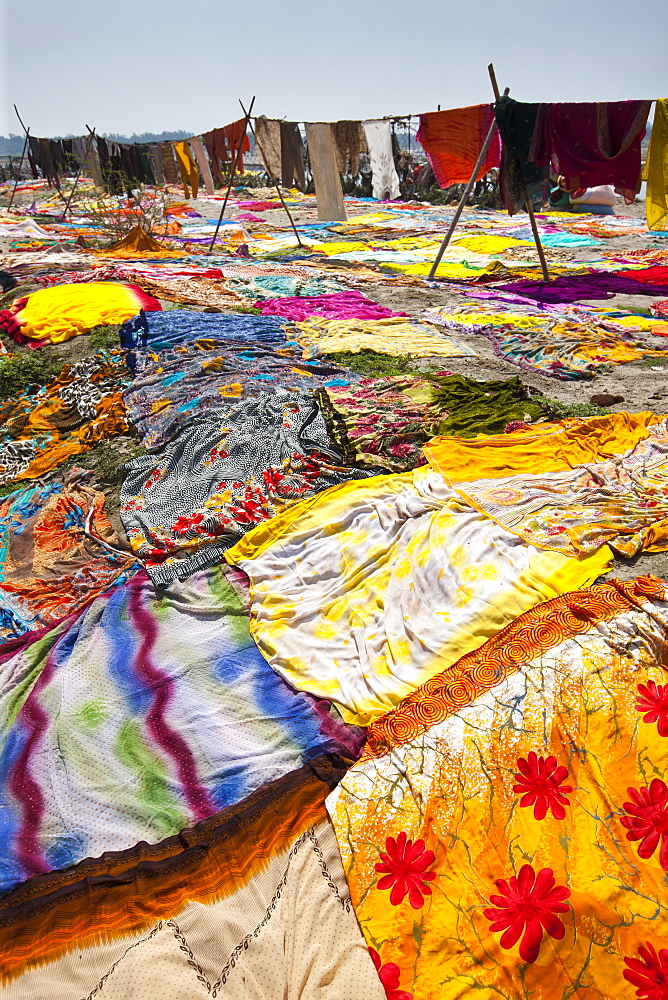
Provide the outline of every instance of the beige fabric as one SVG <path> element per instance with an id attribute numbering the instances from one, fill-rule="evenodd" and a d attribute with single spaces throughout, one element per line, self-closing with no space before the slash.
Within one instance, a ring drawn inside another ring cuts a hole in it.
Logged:
<path id="1" fill-rule="evenodd" d="M 262 116 L 255 119 L 255 138 L 261 152 L 261 157 L 267 169 L 272 175 L 272 179 L 277 179 L 281 177 L 281 144 L 280 121 L 270 119 Z"/>
<path id="2" fill-rule="evenodd" d="M 190 146 L 194 154 L 208 195 L 214 195 L 214 184 L 209 162 L 203 143 L 200 139 L 190 139 Z"/>
<path id="3" fill-rule="evenodd" d="M 192 904 L 180 913 L 140 934 L 73 952 L 45 966 L 33 969 L 0 990 L 2 1000 L 135 1000 L 198 1000 L 207 996 L 239 1000 L 387 1000 L 353 912 L 333 828 L 326 818 L 270 861 L 267 869 L 234 895 L 215 905 Z"/>

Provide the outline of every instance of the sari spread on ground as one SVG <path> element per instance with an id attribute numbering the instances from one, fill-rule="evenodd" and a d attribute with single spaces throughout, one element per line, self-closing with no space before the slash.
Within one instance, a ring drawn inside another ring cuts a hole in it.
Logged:
<path id="1" fill-rule="evenodd" d="M 358 377 L 332 362 L 302 359 L 300 350 L 296 345 L 282 346 L 280 340 L 276 344 L 223 339 L 216 337 L 199 338 L 159 352 L 147 351 L 138 353 L 134 379 L 123 395 L 129 419 L 137 429 L 146 448 L 153 451 L 163 446 L 209 407 L 239 402 L 252 396 L 274 394 L 277 390 L 307 392 L 323 385 L 346 385 Z"/>
<path id="2" fill-rule="evenodd" d="M 668 550 L 668 422 L 664 419 L 648 427 L 648 435 L 628 450 L 603 461 L 591 461 L 568 470 L 503 476 L 458 483 L 456 467 L 451 472 L 452 483 L 459 494 L 481 511 L 535 545 L 573 555 L 590 554 L 606 543 L 618 555 L 631 557 L 642 551 L 656 552 Z M 488 446 L 495 451 L 496 458 L 503 453 L 503 438 L 488 439 Z M 447 453 L 448 441 L 444 438 L 439 447 Z"/>
<path id="3" fill-rule="evenodd" d="M 387 1000 L 353 912 L 334 833 L 325 813 L 324 800 L 344 772 L 346 760 L 321 754 L 306 765 L 264 785 L 252 795 L 175 836 L 149 847 L 145 842 L 124 852 L 109 852 L 62 872 L 35 877 L 3 899 L 0 906 L 0 971 L 8 1000 L 71 1000 L 73 995 L 89 998 L 141 996 L 147 1000 L 180 1000 L 222 996 L 231 1000 L 359 1000 Z"/>
<path id="4" fill-rule="evenodd" d="M 226 555 L 228 562 L 244 569 L 252 583 L 251 632 L 259 648 L 273 668 L 297 687 L 333 700 L 346 719 L 365 726 L 438 671 L 446 668 L 533 605 L 567 590 L 593 582 L 609 564 L 609 549 L 581 559 L 536 549 L 462 500 L 438 473 L 416 469 L 412 473 L 376 477 L 366 482 L 344 484 L 292 507 L 244 537 Z"/>
<path id="5" fill-rule="evenodd" d="M 570 312 L 563 316 L 546 312 L 525 313 L 505 310 L 496 306 L 481 304 L 475 309 L 461 307 L 454 312 L 446 306 L 425 311 L 424 318 L 449 330 L 480 334 L 489 339 L 497 356 L 528 370 L 562 380 L 586 379 L 594 376 L 603 364 L 623 364 L 655 357 L 665 357 L 665 351 L 646 344 L 614 319 L 582 317 Z"/>
<path id="6" fill-rule="evenodd" d="M 557 174 L 563 176 L 567 190 L 581 189 L 611 183 L 630 205 L 641 186 L 641 145 L 652 101 L 635 100 L 631 101 L 588 103 L 559 103 L 543 105 L 532 141 L 531 159 L 539 166 L 551 166 Z"/>
<path id="7" fill-rule="evenodd" d="M 139 568 L 131 554 L 118 551 L 120 543 L 104 511 L 105 495 L 81 484 L 54 480 L 42 485 L 35 485 L 11 494 L 0 501 L 0 639 L 9 639 L 48 625 L 84 607 L 95 597 L 112 586 L 122 583 Z"/>
<path id="8" fill-rule="evenodd" d="M 10 310 L 0 311 L 0 327 L 3 332 L 19 342 L 38 347 L 47 342 L 60 343 L 100 325 L 123 323 L 141 310 L 150 311 L 160 311 L 160 302 L 135 285 L 109 282 L 88 282 L 79 284 L 56 285 L 34 292 L 26 297 L 15 300 Z"/>
<path id="9" fill-rule="evenodd" d="M 124 851 L 143 841 L 152 845 L 236 803 L 262 786 L 326 751 L 356 759 L 363 745 L 360 732 L 344 725 L 328 704 L 292 690 L 264 661 L 249 635 L 246 582 L 226 567 L 218 567 L 157 594 L 145 572 L 98 598 L 86 609 L 55 626 L 5 645 L 0 653 L 0 725 L 6 750 L 0 777 L 3 826 L 1 887 L 4 892 L 32 876 L 69 866 L 107 851 Z"/>
<path id="10" fill-rule="evenodd" d="M 600 272 L 570 276 L 564 275 L 547 282 L 543 281 L 521 280 L 497 286 L 500 291 L 515 293 L 544 303 L 565 303 L 593 299 L 608 299 L 617 294 L 660 296 L 665 295 L 667 284 L 665 276 L 666 268 L 661 268 L 662 283 L 652 284 L 642 279 L 642 272 L 628 271 L 623 274 Z"/>
<path id="11" fill-rule="evenodd" d="M 178 435 L 155 454 L 139 456 L 126 464 L 127 475 L 120 493 L 120 513 L 132 548 L 144 562 L 156 584 L 187 576 L 220 560 L 224 551 L 251 527 L 304 497 L 311 496 L 336 483 L 366 476 L 365 472 L 347 468 L 330 444 L 325 422 L 311 393 L 290 391 L 278 388 L 272 393 L 262 392 L 245 398 L 224 400 L 196 415 Z"/>
<path id="12" fill-rule="evenodd" d="M 547 1000 L 565 1000 L 579 993 L 593 1000 L 659 998 L 665 994 L 667 920 L 664 883 L 668 869 L 668 787 L 663 778 L 666 751 L 668 624 L 665 584 L 650 576 L 627 583 L 613 582 L 558 597 L 523 614 L 483 646 L 433 678 L 370 727 L 365 753 L 328 800 L 358 921 L 380 967 L 393 970 L 396 997 L 425 1000 L 542 996 Z"/>
<path id="13" fill-rule="evenodd" d="M 415 357 L 443 357 L 476 356 L 476 352 L 461 341 L 441 335 L 433 325 L 399 317 L 374 320 L 331 320 L 320 317 L 313 317 L 294 326 L 296 339 L 304 348 L 306 357 L 343 351 L 356 353 L 366 349 L 397 356 L 409 354 Z"/>
<path id="14" fill-rule="evenodd" d="M 427 113 L 420 116 L 420 123 L 416 138 L 424 149 L 440 188 L 447 188 L 455 184 L 466 184 L 471 177 L 494 117 L 494 109 L 490 103 L 467 107 Z M 500 165 L 501 147 L 499 133 L 495 132 L 485 157 L 473 180 L 479 180 L 493 168 Z"/>
<path id="15" fill-rule="evenodd" d="M 348 462 L 399 472 L 405 471 L 420 463 L 422 446 L 437 433 L 470 436 L 504 430 L 510 422 L 529 422 L 544 415 L 545 407 L 530 401 L 519 379 L 480 382 L 445 371 L 422 376 L 400 376 L 362 379 L 348 386 L 324 386 L 316 391 L 316 397 L 325 417 L 330 437 Z"/>
<path id="16" fill-rule="evenodd" d="M 127 431 L 128 427 L 121 391 L 130 378 L 122 351 L 109 351 L 64 367 L 58 376 L 46 386 L 33 391 L 27 390 L 14 398 L 0 402 L 0 483 L 6 483 L 18 478 L 38 478 L 70 457 L 87 451 L 99 443 Z"/>
<path id="17" fill-rule="evenodd" d="M 388 308 L 381 306 L 358 291 L 349 290 L 332 294 L 312 296 L 269 298 L 257 301 L 253 304 L 265 315 L 277 315 L 293 321 L 301 321 L 313 316 L 321 316 L 331 319 L 365 319 L 370 320 L 398 316 L 407 317 L 407 313 L 397 313 Z"/>

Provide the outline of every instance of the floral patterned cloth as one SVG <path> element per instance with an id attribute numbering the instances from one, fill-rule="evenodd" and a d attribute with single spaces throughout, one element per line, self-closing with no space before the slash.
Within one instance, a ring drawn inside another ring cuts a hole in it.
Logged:
<path id="1" fill-rule="evenodd" d="M 666 995 L 668 917 L 664 900 L 668 865 L 668 786 L 663 779 L 668 731 L 668 685 L 664 684 L 668 637 L 668 610 L 664 584 L 648 576 L 626 584 L 616 581 L 559 597 L 522 615 L 489 642 L 425 684 L 370 728 L 364 755 L 328 800 L 358 921 L 392 996 L 410 1000 L 538 997 L 564 1000 L 580 993 L 590 1000 L 658 1000 Z"/>
<path id="2" fill-rule="evenodd" d="M 119 584 L 139 568 L 131 554 L 116 550 L 120 543 L 104 511 L 105 495 L 84 485 L 54 480 L 47 484 L 31 486 L 11 494 L 0 501 L 0 637 L 11 638 L 49 625 L 83 607 L 110 586 Z M 90 529 L 88 535 L 84 531 L 90 513 Z"/>
<path id="3" fill-rule="evenodd" d="M 344 467 L 341 457 L 331 447 L 325 423 L 312 394 L 277 389 L 272 393 L 260 393 L 239 399 L 221 397 L 219 404 L 202 410 L 160 451 L 132 459 L 125 467 L 128 473 L 120 492 L 121 516 L 131 544 L 156 583 L 165 583 L 219 562 L 224 551 L 252 526 L 268 518 L 296 500 L 312 496 L 334 484 L 365 476 L 369 473 Z"/>
<path id="4" fill-rule="evenodd" d="M 351 386 L 325 386 L 317 391 L 317 399 L 325 415 L 330 436 L 347 460 L 360 465 L 381 467 L 390 471 L 406 471 L 420 463 L 422 445 L 436 434 L 455 434 L 466 437 L 503 430 L 513 421 L 528 422 L 545 414 L 545 407 L 528 400 L 527 394 L 519 379 L 480 382 L 445 371 L 423 377 L 403 376 L 363 379 Z"/>
<path id="5" fill-rule="evenodd" d="M 130 378 L 124 355 L 121 351 L 109 351 L 64 367 L 58 376 L 47 386 L 33 391 L 28 390 L 14 399 L 8 399 L 0 403 L 0 484 L 20 478 L 36 478 L 51 470 L 71 456 L 85 452 L 100 442 L 127 431 L 128 427 L 121 391 Z"/>

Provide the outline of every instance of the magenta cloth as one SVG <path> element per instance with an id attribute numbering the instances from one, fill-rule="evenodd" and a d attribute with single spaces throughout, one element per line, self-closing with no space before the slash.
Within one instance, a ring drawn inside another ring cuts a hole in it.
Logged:
<path id="1" fill-rule="evenodd" d="M 278 315 L 294 321 L 302 321 L 312 316 L 321 316 L 331 319 L 364 319 L 369 320 L 386 318 L 396 316 L 409 316 L 405 313 L 397 313 L 374 302 L 355 290 L 317 296 L 292 297 L 288 296 L 258 301 L 253 305 L 265 315 Z"/>
<path id="2" fill-rule="evenodd" d="M 589 299 L 608 299 L 617 294 L 651 295 L 656 296 L 665 295 L 666 286 L 649 284 L 613 273 L 582 274 L 576 277 L 561 276 L 550 282 L 525 280 L 496 286 L 499 290 L 515 293 L 540 302 L 549 303 L 566 303 Z"/>
<path id="3" fill-rule="evenodd" d="M 571 190 L 610 184 L 631 204 L 641 185 L 641 142 L 645 132 L 651 101 L 631 101 L 592 103 L 562 103 L 543 105 L 536 123 L 531 149 L 530 157 L 539 166 L 552 165 L 556 173 L 565 177 L 566 187 Z"/>

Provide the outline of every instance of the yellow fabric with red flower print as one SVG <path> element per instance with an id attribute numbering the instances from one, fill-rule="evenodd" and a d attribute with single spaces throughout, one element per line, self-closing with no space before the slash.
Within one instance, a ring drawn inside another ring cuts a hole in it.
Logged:
<path id="1" fill-rule="evenodd" d="M 489 1000 L 493 998 L 559 1000 L 580 996 L 593 1000 L 631 1000 L 664 997 L 668 974 L 668 910 L 665 887 L 668 868 L 668 785 L 664 779 L 668 734 L 668 683 L 663 665 L 668 655 L 668 612 L 663 584 L 649 576 L 627 584 L 614 582 L 557 598 L 521 616 L 487 644 L 435 678 L 370 728 L 367 750 L 328 801 L 358 919 L 390 996 L 409 1000 Z"/>

